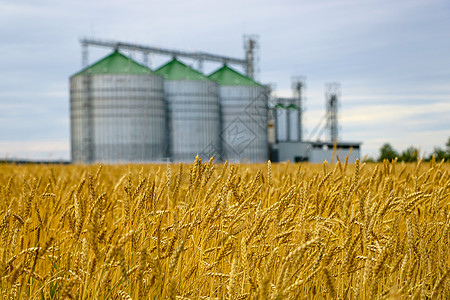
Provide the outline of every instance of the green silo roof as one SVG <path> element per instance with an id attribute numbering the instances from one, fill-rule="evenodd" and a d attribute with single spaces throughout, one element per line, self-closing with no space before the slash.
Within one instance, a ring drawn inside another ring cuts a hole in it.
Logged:
<path id="1" fill-rule="evenodd" d="M 73 75 L 73 76 L 89 74 L 131 74 L 135 75 L 146 74 L 150 74 L 151 70 L 147 67 L 138 63 L 130 58 L 122 54 L 116 50 L 113 53 Z"/>
<path id="2" fill-rule="evenodd" d="M 297 109 L 300 107 L 298 107 L 294 104 L 285 105 L 281 103 L 279 103 L 275 105 L 275 108 L 293 109 Z"/>
<path id="3" fill-rule="evenodd" d="M 153 74 L 161 76 L 168 80 L 211 80 L 199 72 L 186 65 L 174 58 L 173 60 L 154 71 Z"/>
<path id="4" fill-rule="evenodd" d="M 223 66 L 223 67 L 217 70 L 207 77 L 215 81 L 220 85 L 229 86 L 233 86 L 237 85 L 244 86 L 263 86 L 250 78 L 234 70 L 226 65 Z"/>

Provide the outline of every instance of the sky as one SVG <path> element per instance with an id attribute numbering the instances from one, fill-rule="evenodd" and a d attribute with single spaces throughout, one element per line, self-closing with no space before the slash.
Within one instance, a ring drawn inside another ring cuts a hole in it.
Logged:
<path id="1" fill-rule="evenodd" d="M 443 148 L 450 135 L 450 2 L 446 0 L 404 0 L 276 1 L 176 1 L 100 0 L 96 1 L 76 0 L 52 1 L 0 0 L 0 158 L 21 159 L 70 160 L 70 146 L 69 77 L 81 69 L 81 47 L 78 39 L 85 37 L 107 40 L 114 40 L 188 51 L 202 51 L 240 58 L 244 58 L 243 35 L 258 34 L 258 67 L 257 78 L 261 83 L 274 85 L 276 96 L 291 96 L 291 77 L 304 75 L 306 86 L 304 93 L 304 136 L 308 138 L 325 111 L 325 82 L 339 82 L 341 86 L 339 113 L 340 138 L 344 141 L 362 141 L 362 156 L 378 157 L 380 146 L 388 142 L 399 152 L 412 145 L 419 147 L 422 155 L 429 155 L 435 147 Z M 93 62 L 111 53 L 108 49 L 90 47 L 89 62 Z M 167 61 L 169 57 L 153 56 L 150 67 L 155 68 Z M 212 71 L 221 65 L 207 64 L 204 72 Z M 128 53 L 138 61 L 143 58 L 137 54 Z"/>

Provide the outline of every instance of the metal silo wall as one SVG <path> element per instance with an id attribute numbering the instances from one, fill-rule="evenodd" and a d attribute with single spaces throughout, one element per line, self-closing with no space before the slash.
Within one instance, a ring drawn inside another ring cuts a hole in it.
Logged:
<path id="1" fill-rule="evenodd" d="M 276 130 L 276 136 L 277 142 L 286 142 L 288 139 L 288 130 L 289 126 L 288 109 L 283 107 L 277 107 L 276 110 L 276 118 L 275 122 Z"/>
<path id="2" fill-rule="evenodd" d="M 289 109 L 288 110 L 288 120 L 289 132 L 289 141 L 295 141 L 293 142 L 300 141 L 299 129 L 300 131 L 299 124 L 300 124 L 299 119 L 299 109 L 295 108 L 291 108 Z"/>
<path id="3" fill-rule="evenodd" d="M 88 149 L 92 146 L 90 130 L 89 130 L 91 122 L 89 116 L 91 111 L 90 106 L 91 103 L 90 98 L 91 94 L 90 90 L 91 76 L 87 75 L 72 77 L 70 81 L 70 104 L 71 126 L 71 148 L 72 162 L 79 163 L 87 163 L 91 162 L 93 153 Z"/>
<path id="4" fill-rule="evenodd" d="M 173 161 L 192 162 L 197 154 L 203 160 L 207 160 L 212 156 L 218 157 L 221 152 L 221 145 L 219 136 L 220 132 L 220 109 L 217 84 L 211 81 L 189 80 L 165 80 L 164 85 L 164 90 L 168 108 L 169 122 L 170 152 L 170 156 Z"/>
<path id="5" fill-rule="evenodd" d="M 268 98 L 265 88 L 257 86 L 220 86 L 220 99 L 222 114 L 222 130 L 221 135 L 224 154 L 225 158 L 232 162 L 266 162 L 268 159 Z"/>
<path id="6" fill-rule="evenodd" d="M 104 162 L 108 163 L 121 162 L 161 161 L 167 156 L 166 106 L 163 97 L 163 79 L 157 76 L 118 74 L 103 74 L 101 75 L 82 75 L 72 78 L 71 87 L 72 156 L 74 162 L 90 163 L 95 162 Z"/>
<path id="7" fill-rule="evenodd" d="M 78 93 L 79 83 L 81 76 L 79 76 L 70 78 L 70 115 L 71 123 L 70 121 L 71 139 L 71 160 L 75 163 L 79 163 L 83 161 L 81 157 L 82 154 L 80 149 L 82 144 L 81 138 L 79 132 L 81 128 L 82 119 L 81 121 L 82 113 L 81 115 L 81 104 L 80 93 Z"/>

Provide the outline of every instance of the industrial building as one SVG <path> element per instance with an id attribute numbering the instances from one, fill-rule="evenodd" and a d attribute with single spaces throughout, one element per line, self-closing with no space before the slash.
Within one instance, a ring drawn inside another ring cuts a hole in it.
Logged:
<path id="1" fill-rule="evenodd" d="M 199 52 L 185 52 L 132 44 L 82 39 L 84 69 L 70 77 L 71 149 L 73 163 L 160 162 L 167 161 L 180 162 L 192 162 L 197 154 L 205 161 L 214 155 L 216 161 L 245 162 L 286 161 L 300 162 L 305 161 L 314 162 L 333 161 L 335 154 L 344 159 L 348 154 L 350 162 L 360 156 L 360 143 L 340 142 L 338 135 L 338 112 L 339 86 L 335 84 L 327 85 L 325 123 L 315 141 L 304 140 L 302 118 L 302 88 L 305 81 L 293 80 L 293 98 L 278 98 L 272 96 L 269 88 L 253 79 L 255 70 L 254 51 L 258 46 L 254 37 L 246 37 L 245 42 L 245 59 L 240 59 Z M 113 53 L 93 64 L 88 65 L 88 46 L 113 47 Z M 147 65 L 149 53 L 173 57 L 170 61 L 153 71 Z M 141 51 L 144 55 L 144 62 L 140 63 L 123 54 L 118 50 Z M 223 63 L 208 76 L 202 73 L 203 61 Z M 196 69 L 182 62 L 180 58 L 194 59 L 199 63 Z M 229 65 L 239 65 L 245 69 L 245 76 Z M 329 133 L 326 141 L 320 141 L 320 135 L 324 132 Z"/>
<path id="2" fill-rule="evenodd" d="M 271 110 L 275 125 L 274 136 L 271 146 L 271 160 L 276 161 L 307 162 L 318 163 L 325 161 L 331 162 L 336 161 L 337 157 L 344 159 L 348 156 L 349 161 L 353 162 L 360 157 L 360 142 L 341 141 L 339 137 L 338 111 L 340 92 L 340 85 L 337 83 L 327 83 L 325 87 L 326 91 L 325 96 L 325 112 L 319 122 L 306 140 L 303 139 L 302 112 L 302 89 L 304 85 L 304 78 L 293 78 L 292 84 L 293 98 L 279 98 L 275 97 L 272 101 Z M 325 133 L 325 140 L 320 139 Z"/>
<path id="3" fill-rule="evenodd" d="M 274 144 L 272 160 L 276 161 L 307 162 L 320 163 L 324 161 L 332 162 L 336 162 L 336 156 L 340 157 L 340 160 L 344 159 L 348 156 L 349 162 L 354 162 L 358 158 L 360 158 L 360 147 L 361 143 L 355 142 L 340 142 L 336 143 L 336 149 L 334 149 L 334 142 L 319 141 L 314 142 L 282 142 Z"/>

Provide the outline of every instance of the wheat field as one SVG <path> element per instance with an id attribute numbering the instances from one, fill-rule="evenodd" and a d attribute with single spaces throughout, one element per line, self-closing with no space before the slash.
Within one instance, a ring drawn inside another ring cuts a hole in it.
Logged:
<path id="1" fill-rule="evenodd" d="M 0 278 L 0 299 L 450 299 L 449 275 L 450 263 L 449 231 L 450 225 L 450 164 L 442 162 L 403 164 L 394 161 L 374 164 L 339 162 L 335 164 L 218 164 L 197 160 L 192 164 L 144 165 L 71 165 L 0 165 L 0 233 L 1 237 Z"/>

